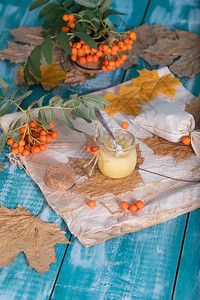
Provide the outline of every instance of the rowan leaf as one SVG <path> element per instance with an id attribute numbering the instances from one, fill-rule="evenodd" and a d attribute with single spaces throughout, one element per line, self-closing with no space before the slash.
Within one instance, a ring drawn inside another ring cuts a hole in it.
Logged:
<path id="1" fill-rule="evenodd" d="M 141 94 L 143 94 L 150 98 L 150 100 L 154 98 L 158 95 L 158 92 L 161 92 L 166 95 L 172 98 L 176 95 L 176 91 L 174 87 L 178 85 L 182 85 L 178 78 L 176 78 L 172 77 L 172 73 L 160 77 L 157 71 L 156 70 L 150 71 L 146 69 L 142 69 L 144 70 L 138 70 L 140 76 L 132 80 L 132 85 L 136 87 L 140 87 L 141 89 Z"/>
<path id="2" fill-rule="evenodd" d="M 54 247 L 57 243 L 72 244 L 65 237 L 65 232 L 59 229 L 57 223 L 49 223 L 41 220 L 24 208 L 19 205 L 16 209 L 9 209 L 4 206 L 0 206 L 0 254 L 1 252 L 0 261 L 0 268 L 1 268 L 7 265 L 11 265 L 14 259 L 19 252 L 24 252 L 29 263 L 30 268 L 34 268 L 38 272 L 42 274 L 49 270 L 49 264 L 56 262 Z"/>

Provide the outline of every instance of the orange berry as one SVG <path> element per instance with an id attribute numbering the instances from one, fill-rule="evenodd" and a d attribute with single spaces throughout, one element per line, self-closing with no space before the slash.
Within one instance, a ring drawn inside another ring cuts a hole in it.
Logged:
<path id="1" fill-rule="evenodd" d="M 86 62 L 86 58 L 84 57 L 80 57 L 79 61 L 81 64 L 85 64 Z"/>
<path id="2" fill-rule="evenodd" d="M 52 121 L 50 124 L 50 129 L 53 129 L 55 125 L 54 124 Z"/>
<path id="3" fill-rule="evenodd" d="M 114 65 L 112 68 L 112 71 L 115 71 L 116 69 L 116 67 Z"/>
<path id="4" fill-rule="evenodd" d="M 64 14 L 62 17 L 62 18 L 64 21 L 68 21 L 69 19 L 69 18 L 68 14 Z"/>
<path id="5" fill-rule="evenodd" d="M 82 40 L 80 40 L 80 43 L 84 45 L 86 43 Z"/>
<path id="6" fill-rule="evenodd" d="M 25 156 L 26 156 L 26 157 L 30 155 L 30 151 L 29 150 L 25 150 L 21 153 Z"/>
<path id="7" fill-rule="evenodd" d="M 123 42 L 119 42 L 118 45 L 121 49 L 124 45 L 124 43 Z"/>
<path id="8" fill-rule="evenodd" d="M 95 152 L 99 149 L 96 147 L 92 147 L 91 151 L 94 152 Z"/>
<path id="9" fill-rule="evenodd" d="M 68 24 L 69 27 L 73 29 L 76 27 L 75 23 L 73 21 L 69 21 Z M 80 44 L 80 43 L 79 42 L 79 44 Z"/>
<path id="10" fill-rule="evenodd" d="M 38 128 L 37 126 L 37 131 L 40 132 L 42 131 L 40 130 L 44 130 L 43 129 L 40 125 Z"/>
<path id="11" fill-rule="evenodd" d="M 30 125 L 33 129 L 34 128 L 36 127 L 36 122 L 32 121 L 31 120 Z"/>
<path id="12" fill-rule="evenodd" d="M 52 134 L 52 138 L 57 138 L 58 136 L 58 132 L 56 131 L 55 130 Z"/>
<path id="13" fill-rule="evenodd" d="M 83 50 L 88 50 L 89 48 L 90 47 L 86 44 L 85 43 L 82 47 Z"/>
<path id="14" fill-rule="evenodd" d="M 103 47 L 102 47 L 104 51 L 108 51 L 109 48 L 108 45 L 103 45 Z"/>
<path id="15" fill-rule="evenodd" d="M 121 49 L 123 50 L 121 51 L 126 51 L 127 50 L 127 46 L 125 44 Z"/>
<path id="16" fill-rule="evenodd" d="M 109 66 L 108 64 L 107 69 L 109 71 L 113 70 L 112 69 L 112 66 Z"/>
<path id="17" fill-rule="evenodd" d="M 98 48 L 101 52 L 103 50 L 103 46 L 104 45 L 100 44 L 99 43 Z"/>
<path id="18" fill-rule="evenodd" d="M 28 144 L 26 144 L 24 148 L 24 149 L 29 150 L 31 149 L 30 145 Z"/>
<path id="19" fill-rule="evenodd" d="M 135 204 L 138 209 L 140 209 L 144 207 L 144 202 L 140 200 L 138 200 Z"/>
<path id="20" fill-rule="evenodd" d="M 77 56 L 73 55 L 71 57 L 72 62 L 73 61 L 77 61 Z"/>
<path id="21" fill-rule="evenodd" d="M 119 67 L 121 65 L 119 61 L 116 61 L 115 64 L 116 67 Z"/>
<path id="22" fill-rule="evenodd" d="M 137 206 L 133 204 L 134 205 L 130 205 L 129 210 L 129 211 L 133 213 L 137 211 Z"/>
<path id="23" fill-rule="evenodd" d="M 115 66 L 115 62 L 113 61 L 109 61 L 109 64 L 108 65 L 112 67 Z"/>
<path id="24" fill-rule="evenodd" d="M 87 152 L 91 152 L 92 151 L 92 147 L 89 145 L 88 144 L 85 148 L 86 153 Z"/>
<path id="25" fill-rule="evenodd" d="M 129 126 L 128 122 L 123 122 L 121 125 L 121 126 L 123 129 L 127 129 Z"/>
<path id="26" fill-rule="evenodd" d="M 13 149 L 14 148 L 18 148 L 19 146 L 19 144 L 15 142 L 12 144 Z"/>
<path id="27" fill-rule="evenodd" d="M 106 66 L 102 66 L 102 71 L 107 72 L 108 71 Z"/>
<path id="28" fill-rule="evenodd" d="M 128 44 L 127 46 L 126 44 L 127 50 L 131 50 L 132 49 L 132 45 L 130 44 Z"/>
<path id="29" fill-rule="evenodd" d="M 82 49 L 78 49 L 78 56 L 83 56 L 84 54 L 84 50 Z"/>
<path id="30" fill-rule="evenodd" d="M 45 142 L 46 142 L 47 138 L 45 135 L 40 135 L 40 139 L 39 137 L 40 141 Z"/>
<path id="31" fill-rule="evenodd" d="M 125 45 L 129 44 L 129 40 L 130 39 L 127 38 L 123 39 L 124 46 Z"/>
<path id="32" fill-rule="evenodd" d="M 25 146 L 25 141 L 23 140 L 19 140 L 19 146 L 21 147 Z"/>
<path id="33" fill-rule="evenodd" d="M 90 200 L 92 201 L 89 201 L 88 205 L 92 208 L 94 208 L 96 206 L 96 202 L 94 200 Z"/>
<path id="34" fill-rule="evenodd" d="M 82 47 L 81 43 L 79 42 L 76 43 L 76 48 L 79 49 Z"/>
<path id="35" fill-rule="evenodd" d="M 40 131 L 40 135 L 47 135 L 47 133 L 44 129 Z"/>
<path id="36" fill-rule="evenodd" d="M 127 55 L 123 54 L 121 57 L 121 58 L 124 62 L 127 58 Z"/>
<path id="37" fill-rule="evenodd" d="M 7 142 L 8 145 L 12 145 L 14 142 L 15 141 L 11 138 L 9 138 L 8 137 Z"/>
<path id="38" fill-rule="evenodd" d="M 110 65 L 109 64 L 109 61 L 107 60 L 105 60 L 103 64 L 106 66 Z"/>
<path id="39" fill-rule="evenodd" d="M 116 46 L 114 46 L 110 49 L 115 52 L 117 52 L 119 48 L 119 47 L 115 45 Z"/>
<path id="40" fill-rule="evenodd" d="M 128 209 L 129 207 L 129 203 L 125 201 L 122 201 L 120 204 L 121 208 L 124 209 Z"/>
<path id="41" fill-rule="evenodd" d="M 12 153 L 16 155 L 17 153 L 18 155 L 18 149 L 14 148 L 11 150 Z"/>
<path id="42" fill-rule="evenodd" d="M 191 143 L 191 138 L 186 136 L 182 138 L 182 143 L 186 145 L 190 145 Z"/>
<path id="43" fill-rule="evenodd" d="M 127 33 L 126 34 L 128 35 L 132 32 L 129 30 L 125 32 Z"/>
<path id="44" fill-rule="evenodd" d="M 63 26 L 62 29 L 62 31 L 68 33 L 70 30 L 70 28 L 66 26 Z"/>
<path id="45" fill-rule="evenodd" d="M 93 62 L 93 56 L 92 55 L 88 55 L 86 58 L 86 61 L 89 62 Z"/>
<path id="46" fill-rule="evenodd" d="M 26 132 L 26 126 L 22 127 L 19 129 L 20 133 L 22 133 L 22 134 Z"/>
<path id="47" fill-rule="evenodd" d="M 96 156 L 100 153 L 99 152 L 98 150 L 94 151 L 91 151 L 91 155 Z"/>
<path id="48" fill-rule="evenodd" d="M 75 18 L 73 14 L 69 14 L 71 15 L 68 15 L 68 20 L 70 21 L 75 20 Z"/>
<path id="49" fill-rule="evenodd" d="M 100 57 L 103 55 L 103 52 L 99 50 L 96 52 L 96 54 L 99 58 Z"/>
<path id="50" fill-rule="evenodd" d="M 41 144 L 43 145 L 40 145 L 40 150 L 42 151 L 46 151 L 47 148 L 45 144 Z"/>
<path id="51" fill-rule="evenodd" d="M 97 49 L 91 48 L 91 52 L 94 54 L 97 53 Z"/>
<path id="52" fill-rule="evenodd" d="M 84 52 L 86 55 L 90 54 L 90 49 L 85 49 Z"/>
<path id="53" fill-rule="evenodd" d="M 48 134 L 46 137 L 46 142 L 48 143 L 52 141 L 52 136 Z"/>
<path id="54" fill-rule="evenodd" d="M 111 55 L 113 55 L 113 56 L 118 54 L 116 53 L 118 52 L 111 51 Z"/>
<path id="55" fill-rule="evenodd" d="M 76 56 L 78 52 L 77 48 L 72 48 L 72 54 Z"/>
<path id="56" fill-rule="evenodd" d="M 23 153 L 23 152 L 25 148 L 23 146 L 18 149 L 18 153 Z"/>
<path id="57" fill-rule="evenodd" d="M 98 56 L 96 55 L 94 55 L 93 58 L 93 62 L 98 62 L 99 60 Z"/>
<path id="58" fill-rule="evenodd" d="M 131 32 L 129 36 L 130 39 L 134 41 L 135 40 L 137 39 L 137 35 L 133 32 Z"/>

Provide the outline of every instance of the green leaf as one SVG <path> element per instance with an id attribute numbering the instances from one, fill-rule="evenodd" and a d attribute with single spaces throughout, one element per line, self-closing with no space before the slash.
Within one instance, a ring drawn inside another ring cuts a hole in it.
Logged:
<path id="1" fill-rule="evenodd" d="M 87 95 L 83 97 L 89 100 L 93 100 L 102 104 L 107 105 L 105 106 L 110 106 L 110 104 L 107 100 L 100 96 L 93 94 L 89 94 L 91 95 Z"/>
<path id="2" fill-rule="evenodd" d="M 82 40 L 91 48 L 97 49 L 98 50 L 97 44 L 95 42 L 88 34 L 80 32 L 74 32 L 75 35 Z"/>
<path id="3" fill-rule="evenodd" d="M 41 124 L 47 129 L 50 129 L 50 125 L 48 121 L 47 120 L 46 115 L 44 111 L 45 110 L 40 110 L 38 114 L 38 121 L 42 123 Z"/>
<path id="4" fill-rule="evenodd" d="M 87 106 L 91 109 L 93 109 L 95 107 L 99 108 L 100 110 L 104 111 L 105 108 L 104 107 L 102 104 L 94 101 L 86 101 L 85 104 Z"/>
<path id="5" fill-rule="evenodd" d="M 74 5 L 74 6 L 70 8 L 71 13 L 74 13 L 72 14 L 77 13 L 78 13 L 84 9 L 85 7 L 79 4 L 78 4 Z"/>
<path id="6" fill-rule="evenodd" d="M 65 110 L 61 110 L 60 112 L 63 120 L 67 125 L 69 128 L 75 131 L 82 133 L 83 132 L 75 128 L 73 124 L 70 120 L 66 115 L 64 111 Z"/>
<path id="7" fill-rule="evenodd" d="M 63 13 L 63 8 L 61 7 L 57 7 L 51 11 L 47 16 L 45 19 L 44 23 L 42 27 L 45 29 L 46 29 L 50 28 L 50 24 L 57 20 L 59 13 Z"/>
<path id="8" fill-rule="evenodd" d="M 42 43 L 41 44 L 41 53 L 44 59 L 48 65 L 51 65 L 52 63 L 52 41 L 50 37 L 49 37 Z"/>
<path id="9" fill-rule="evenodd" d="M 98 9 L 102 12 L 105 12 L 109 6 L 110 6 L 113 1 L 114 0 L 105 0 L 100 7 L 100 9 Z"/>
<path id="10" fill-rule="evenodd" d="M 113 9 L 108 9 L 104 12 L 103 17 L 103 19 L 106 19 L 108 16 L 113 15 L 126 15 L 126 14 L 119 12 Z"/>
<path id="11" fill-rule="evenodd" d="M 29 71 L 31 67 L 31 64 L 30 59 L 28 56 L 27 62 L 24 69 L 24 77 L 27 84 L 27 79 L 29 79 L 34 82 L 37 82 L 36 78 L 32 75 Z"/>
<path id="12" fill-rule="evenodd" d="M 92 121 L 90 119 L 86 118 L 86 117 L 80 108 L 78 108 L 76 109 L 71 111 L 71 115 L 72 115 L 79 118 L 84 119 L 86 122 L 91 123 Z"/>
<path id="13" fill-rule="evenodd" d="M 2 109 L 0 111 L 0 117 L 6 114 L 9 109 L 12 105 L 12 103 L 6 106 Z"/>
<path id="14" fill-rule="evenodd" d="M 41 107 L 42 107 L 43 102 L 44 98 L 48 95 L 45 95 L 41 97 L 38 101 L 38 106 Z"/>
<path id="15" fill-rule="evenodd" d="M 59 33 L 56 35 L 57 39 L 58 42 L 65 52 L 66 53 L 70 55 L 72 55 L 72 52 L 71 47 L 69 41 L 69 39 L 67 33 L 63 32 L 61 33 Z"/>
<path id="16" fill-rule="evenodd" d="M 15 99 L 15 102 L 19 102 L 28 97 L 28 96 L 34 91 L 30 90 L 28 91 L 24 94 L 20 96 Z"/>
<path id="17" fill-rule="evenodd" d="M 106 22 L 107 25 L 112 31 L 116 31 L 116 27 L 115 24 L 113 24 L 107 17 Z"/>
<path id="18" fill-rule="evenodd" d="M 105 0 L 99 0 L 97 4 L 97 6 L 101 6 L 102 4 Z"/>
<path id="19" fill-rule="evenodd" d="M 30 58 L 30 62 L 29 66 L 31 66 L 30 70 L 36 77 L 41 78 L 42 76 L 40 68 L 40 62 L 41 52 L 41 48 L 39 45 L 35 47 L 31 53 L 29 57 Z"/>
<path id="20" fill-rule="evenodd" d="M 2 88 L 3 97 L 8 91 L 8 85 L 4 80 L 0 78 L 0 85 Z"/>
<path id="21" fill-rule="evenodd" d="M 30 11 L 38 7 L 40 7 L 44 5 L 50 1 L 48 0 L 37 0 L 33 1 L 29 7 L 29 11 Z"/>
<path id="22" fill-rule="evenodd" d="M 52 3 L 52 2 L 48 4 L 43 8 L 42 9 L 39 14 L 39 20 L 44 17 L 48 15 L 53 9 L 57 7 L 56 3 Z"/>
<path id="23" fill-rule="evenodd" d="M 81 5 L 87 7 L 91 8 L 95 8 L 96 6 L 96 1 L 88 0 L 76 0 L 74 1 Z"/>
<path id="24" fill-rule="evenodd" d="M 18 142 L 19 140 L 20 132 L 16 132 L 16 131 L 12 133 L 11 136 L 15 142 Z"/>
<path id="25" fill-rule="evenodd" d="M 65 1 L 64 5 L 63 3 L 64 8 L 68 9 L 69 8 L 72 6 L 74 6 L 74 1 L 72 0 L 68 0 L 66 1 Z"/>
<path id="26" fill-rule="evenodd" d="M 79 102 L 77 101 L 79 100 L 69 99 L 71 100 L 67 100 L 66 103 L 65 101 L 63 105 L 64 107 L 73 108 L 77 106 Z"/>
<path id="27" fill-rule="evenodd" d="M 3 136 L 1 137 L 0 138 L 0 153 L 2 151 L 5 145 L 7 140 L 7 136 Z"/>
<path id="28" fill-rule="evenodd" d="M 57 95 L 53 97 L 49 100 L 49 106 L 52 106 L 57 107 L 62 105 L 63 103 L 63 99 L 58 95 Z"/>
<path id="29" fill-rule="evenodd" d="M 12 128 L 12 130 L 14 130 L 19 127 L 21 120 L 20 121 L 21 118 L 17 120 Z"/>
<path id="30" fill-rule="evenodd" d="M 47 109 L 46 114 L 46 118 L 49 123 L 53 120 L 54 116 L 54 110 L 52 108 L 48 108 L 50 109 Z"/>
<path id="31" fill-rule="evenodd" d="M 98 120 L 93 111 L 93 110 L 90 109 L 90 116 L 92 120 Z"/>

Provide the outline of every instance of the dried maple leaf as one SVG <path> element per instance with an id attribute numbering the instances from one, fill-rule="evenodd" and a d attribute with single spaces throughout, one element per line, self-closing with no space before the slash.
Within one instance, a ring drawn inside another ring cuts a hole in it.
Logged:
<path id="1" fill-rule="evenodd" d="M 180 77 L 186 76 L 190 78 L 194 77 L 194 76 L 200 72 L 200 37 L 194 33 L 180 30 L 174 29 L 177 35 L 177 39 L 167 39 L 169 38 L 160 39 L 152 46 L 151 46 L 142 53 L 141 56 L 144 59 L 152 66 L 159 64 L 162 65 L 168 65 L 171 71 L 176 74 Z M 175 58 L 179 58 L 175 62 L 174 61 Z"/>
<path id="2" fill-rule="evenodd" d="M 139 149 L 139 145 L 136 146 L 137 152 L 137 164 L 136 168 L 132 174 L 125 178 L 119 179 L 113 179 L 106 177 L 106 181 L 104 175 L 100 172 L 97 166 L 94 169 L 92 177 L 89 177 L 88 174 L 89 173 L 88 168 L 82 168 L 88 160 L 84 159 L 72 159 L 70 163 L 74 169 L 76 175 L 80 176 L 84 176 L 89 178 L 83 182 L 79 184 L 75 184 L 70 191 L 76 194 L 89 195 L 92 199 L 92 197 L 96 197 L 104 195 L 107 193 L 111 192 L 115 195 L 117 195 L 130 191 L 134 190 L 138 183 L 143 183 L 142 178 L 137 168 L 142 164 L 144 160 L 141 156 L 141 152 Z"/>
<path id="3" fill-rule="evenodd" d="M 162 156 L 171 156 L 176 158 L 176 163 L 177 163 L 190 157 L 194 155 L 195 154 L 191 145 L 189 146 L 185 145 L 181 142 L 175 143 L 170 142 L 161 138 L 157 136 L 153 136 L 155 137 L 144 139 L 140 139 L 142 138 L 138 139 L 143 142 L 150 148 L 153 150 L 155 155 Z"/>
<path id="4" fill-rule="evenodd" d="M 49 265 L 55 262 L 56 260 L 54 248 L 54 245 L 58 243 L 71 243 L 65 237 L 65 232 L 58 228 L 58 224 L 52 223 L 48 223 L 39 219 L 34 215 L 24 208 L 22 206 L 18 205 L 17 209 L 9 209 L 3 206 L 0 207 L 0 241 L 1 239 L 0 248 L 0 269 L 4 266 L 12 264 L 13 261 L 17 254 L 21 252 L 24 252 L 29 262 L 30 268 L 34 268 L 38 272 L 41 274 L 49 270 Z"/>
<path id="5" fill-rule="evenodd" d="M 174 86 L 181 85 L 182 85 L 178 78 L 176 78 L 172 77 L 172 73 L 160 77 L 157 71 L 156 70 L 150 71 L 146 69 L 142 69 L 144 70 L 138 70 L 140 76 L 132 80 L 132 85 L 141 89 L 140 92 L 143 96 L 143 94 L 151 99 L 155 98 L 157 96 L 158 92 L 161 92 L 167 95 L 172 98 L 175 96 L 176 92 Z"/>
<path id="6" fill-rule="evenodd" d="M 139 87 L 132 85 L 125 87 L 123 83 L 120 88 L 119 93 L 116 95 L 111 93 L 107 93 L 104 97 L 110 104 L 110 106 L 105 106 L 105 111 L 109 113 L 110 117 L 111 116 L 121 110 L 125 112 L 126 114 L 130 114 L 134 116 L 138 115 L 140 110 L 139 106 L 136 104 L 140 104 L 146 102 L 150 100 L 148 96 L 144 95 L 145 94 L 141 95 L 140 91 L 140 87 Z"/>
<path id="7" fill-rule="evenodd" d="M 34 48 L 35 47 L 34 45 L 24 44 L 20 44 L 13 42 L 8 41 L 9 46 L 8 48 L 3 50 L 4 51 L 0 51 L 0 59 L 4 60 L 8 60 L 12 63 L 24 63 L 31 52 Z"/>
<path id="8" fill-rule="evenodd" d="M 123 69 L 127 69 L 133 65 L 134 64 L 138 64 L 138 60 L 141 56 L 144 50 L 148 48 L 149 46 L 153 45 L 160 39 L 165 38 L 172 39 L 172 40 L 177 38 L 175 33 L 174 31 L 166 30 L 164 26 L 156 24 L 152 25 L 144 24 L 142 26 L 136 27 L 131 30 L 132 31 L 136 33 L 137 37 L 136 41 L 134 41 L 133 45 L 132 50 L 128 51 L 128 58 L 124 63 L 122 66 Z M 166 65 L 167 63 L 169 61 L 166 61 Z"/>
<path id="9" fill-rule="evenodd" d="M 41 65 L 40 68 L 42 74 L 42 78 L 39 78 L 32 74 L 36 79 L 38 83 L 42 83 L 41 84 L 45 90 L 49 90 L 56 86 L 61 85 L 60 80 L 64 80 L 67 76 L 69 73 L 63 70 L 60 70 L 59 68 L 60 66 L 54 61 L 53 60 L 52 65 L 48 65 L 48 67 Z M 23 69 L 18 69 L 19 74 L 22 76 L 23 76 Z M 30 83 L 31 85 L 31 81 L 29 81 Z"/>
<path id="10" fill-rule="evenodd" d="M 196 130 L 200 129 L 200 93 L 197 98 L 191 103 L 187 104 L 185 108 L 185 111 L 193 115 L 193 116 L 195 120 L 195 128 Z"/>

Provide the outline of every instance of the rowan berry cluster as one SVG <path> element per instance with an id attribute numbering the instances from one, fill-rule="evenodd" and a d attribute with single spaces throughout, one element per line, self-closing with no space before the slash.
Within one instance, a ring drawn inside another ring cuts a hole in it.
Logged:
<path id="1" fill-rule="evenodd" d="M 85 148 L 86 152 L 88 152 L 92 154 L 90 155 L 97 156 L 99 153 L 99 151 L 97 147 L 92 147 L 89 145 L 88 144 Z"/>
<path id="2" fill-rule="evenodd" d="M 18 142 L 14 142 L 13 138 L 8 138 L 7 143 L 7 144 L 12 146 L 12 148 L 11 152 L 16 155 L 17 154 L 21 154 L 24 156 L 29 156 L 30 154 L 31 153 L 36 154 L 47 149 L 46 144 L 51 142 L 53 138 L 57 138 L 58 136 L 58 132 L 53 130 L 54 126 L 53 122 L 50 123 L 50 128 L 48 131 L 45 127 L 44 128 L 40 122 L 31 121 L 30 123 L 24 123 L 22 127 L 19 129 L 20 133 L 19 140 Z"/>
<path id="3" fill-rule="evenodd" d="M 116 39 L 112 42 L 106 40 L 102 43 L 98 43 L 98 49 L 91 48 L 82 40 L 77 41 L 79 42 L 74 42 L 70 41 L 70 45 L 72 50 L 71 60 L 76 61 L 82 65 L 87 63 L 98 62 L 101 56 L 103 61 L 102 71 L 106 72 L 109 71 L 114 71 L 116 68 L 121 66 L 127 58 L 126 54 L 119 55 L 119 53 L 124 51 L 131 50 L 132 48 L 133 41 L 135 41 L 137 37 L 135 33 L 127 30 L 125 38 L 121 40 Z M 66 14 L 61 18 L 67 22 L 67 26 L 62 27 L 62 32 L 70 32 L 70 30 L 75 28 L 76 26 L 75 22 L 77 21 L 72 14 L 68 15 Z"/>

